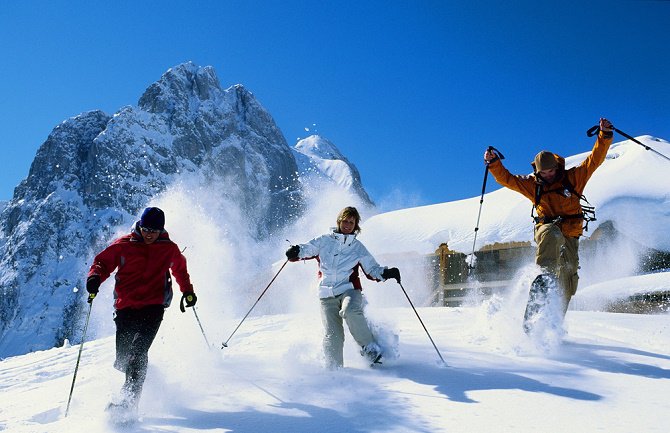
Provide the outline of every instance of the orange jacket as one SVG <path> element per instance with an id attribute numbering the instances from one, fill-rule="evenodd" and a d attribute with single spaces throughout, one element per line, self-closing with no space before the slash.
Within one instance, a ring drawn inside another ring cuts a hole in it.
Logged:
<path id="1" fill-rule="evenodd" d="M 578 214 L 582 212 L 579 196 L 570 193 L 564 194 L 549 191 L 560 189 L 565 189 L 562 183 L 564 177 L 566 177 L 577 193 L 582 194 L 587 182 L 595 171 L 602 163 L 612 142 L 612 137 L 607 138 L 600 132 L 591 153 L 581 164 L 565 171 L 565 159 L 555 154 L 558 164 L 559 175 L 556 181 L 550 185 L 545 184 L 532 175 L 524 176 L 511 174 L 503 165 L 499 159 L 489 164 L 489 170 L 499 184 L 520 193 L 535 203 L 536 185 L 540 184 L 543 192 L 540 197 L 540 201 L 537 206 L 537 213 L 540 218 L 553 218 L 561 216 Z M 561 223 L 562 234 L 569 237 L 579 237 L 583 231 L 583 220 L 580 218 L 564 219 Z"/>

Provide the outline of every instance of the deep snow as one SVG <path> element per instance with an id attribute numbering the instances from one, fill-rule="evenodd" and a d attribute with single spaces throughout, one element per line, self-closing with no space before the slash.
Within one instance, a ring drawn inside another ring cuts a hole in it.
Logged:
<path id="1" fill-rule="evenodd" d="M 73 431 L 202 432 L 473 432 L 668 431 L 667 398 L 670 388 L 670 329 L 667 315 L 652 316 L 570 311 L 567 316 L 567 335 L 562 344 L 544 348 L 540 341 L 528 340 L 520 329 L 521 305 L 505 305 L 498 310 L 487 303 L 479 307 L 417 309 L 449 366 L 444 368 L 411 308 L 371 309 L 371 318 L 389 324 L 400 336 L 400 358 L 371 370 L 349 340 L 345 349 L 345 369 L 328 372 L 320 367 L 320 325 L 317 311 L 304 314 L 253 316 L 245 322 L 224 351 L 218 347 L 238 322 L 227 318 L 214 326 L 210 319 L 203 324 L 217 347 L 208 350 L 190 310 L 184 316 L 173 307 L 151 353 L 150 371 L 140 409 L 142 419 L 133 426 L 120 428 L 110 422 L 103 410 L 122 382 L 122 375 L 112 368 L 113 336 L 85 343 L 82 359 L 69 416 L 63 417 L 78 347 L 59 348 L 6 359 L 0 363 L 0 427 L 10 432 L 68 433 Z M 390 282 L 373 290 L 396 291 L 398 286 Z"/>

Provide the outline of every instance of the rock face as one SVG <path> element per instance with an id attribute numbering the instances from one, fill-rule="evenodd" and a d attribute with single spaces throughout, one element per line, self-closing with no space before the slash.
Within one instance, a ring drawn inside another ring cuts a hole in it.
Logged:
<path id="1" fill-rule="evenodd" d="M 300 185 L 295 177 L 296 163 L 282 134 L 269 114 L 243 86 L 238 85 L 222 91 L 212 67 L 198 68 L 189 63 L 170 70 L 157 82 L 151 85 L 140 99 L 138 106 L 123 109 L 110 120 L 105 131 L 95 140 L 93 152 L 96 156 L 93 169 L 102 175 L 90 180 L 87 191 L 91 198 L 90 205 L 95 208 L 119 207 L 136 210 L 143 206 L 147 198 L 173 181 L 176 174 L 195 173 L 207 180 L 235 179 L 236 189 L 230 193 L 245 213 L 257 219 L 258 234 L 265 232 L 271 225 L 267 219 L 269 215 L 283 217 L 293 210 L 286 206 L 292 193 L 300 190 Z"/>
<path id="2" fill-rule="evenodd" d="M 248 219 L 253 237 L 267 236 L 301 212 L 303 201 L 296 157 L 272 117 L 241 84 L 222 90 L 213 68 L 186 63 L 170 69 L 141 96 L 137 106 L 124 107 L 112 116 L 99 111 L 88 112 L 66 120 L 55 128 L 38 151 L 27 178 L 16 187 L 13 199 L 5 204 L 0 215 L 0 357 L 53 347 L 67 339 L 77 339 L 82 315 L 84 289 L 85 273 L 91 258 L 122 225 L 129 227 L 138 213 L 157 194 L 184 178 L 195 179 L 214 197 L 210 202 L 235 203 Z"/>

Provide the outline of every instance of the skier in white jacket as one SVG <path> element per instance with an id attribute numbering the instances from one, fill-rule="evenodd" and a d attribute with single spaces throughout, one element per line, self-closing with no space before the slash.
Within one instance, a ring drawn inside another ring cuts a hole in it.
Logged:
<path id="1" fill-rule="evenodd" d="M 398 268 L 389 268 L 380 266 L 366 248 L 356 237 L 360 230 L 360 215 L 355 207 L 346 207 L 337 216 L 337 226 L 332 232 L 318 237 L 305 244 L 291 246 L 285 254 L 290 261 L 306 260 L 316 258 L 319 264 L 319 281 L 318 292 L 320 300 L 322 320 L 325 330 L 323 345 L 326 363 L 329 368 L 339 368 L 343 366 L 344 327 L 342 318 L 346 322 L 351 334 L 361 348 L 361 355 L 366 357 L 373 363 L 379 363 L 383 353 L 374 338 L 364 315 L 364 302 L 359 274 L 359 267 L 370 280 L 381 281 L 393 278 L 400 282 L 400 274 Z"/>

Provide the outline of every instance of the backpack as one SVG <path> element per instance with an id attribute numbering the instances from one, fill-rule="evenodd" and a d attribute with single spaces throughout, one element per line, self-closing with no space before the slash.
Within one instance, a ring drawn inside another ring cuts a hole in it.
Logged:
<path id="1" fill-rule="evenodd" d="M 583 194 L 579 194 L 569 180 L 566 173 L 561 181 L 562 187 L 556 188 L 551 190 L 543 191 L 541 182 L 536 184 L 535 193 L 535 200 L 531 212 L 531 217 L 537 224 L 558 223 L 562 220 L 580 218 L 585 221 L 584 230 L 588 232 L 588 224 L 592 221 L 596 221 L 595 212 L 595 206 L 591 205 Z M 568 198 L 573 194 L 579 197 L 582 213 L 567 215 L 562 215 L 551 217 L 543 217 L 535 216 L 535 210 L 540 201 L 542 195 L 549 193 L 556 193 Z"/>

